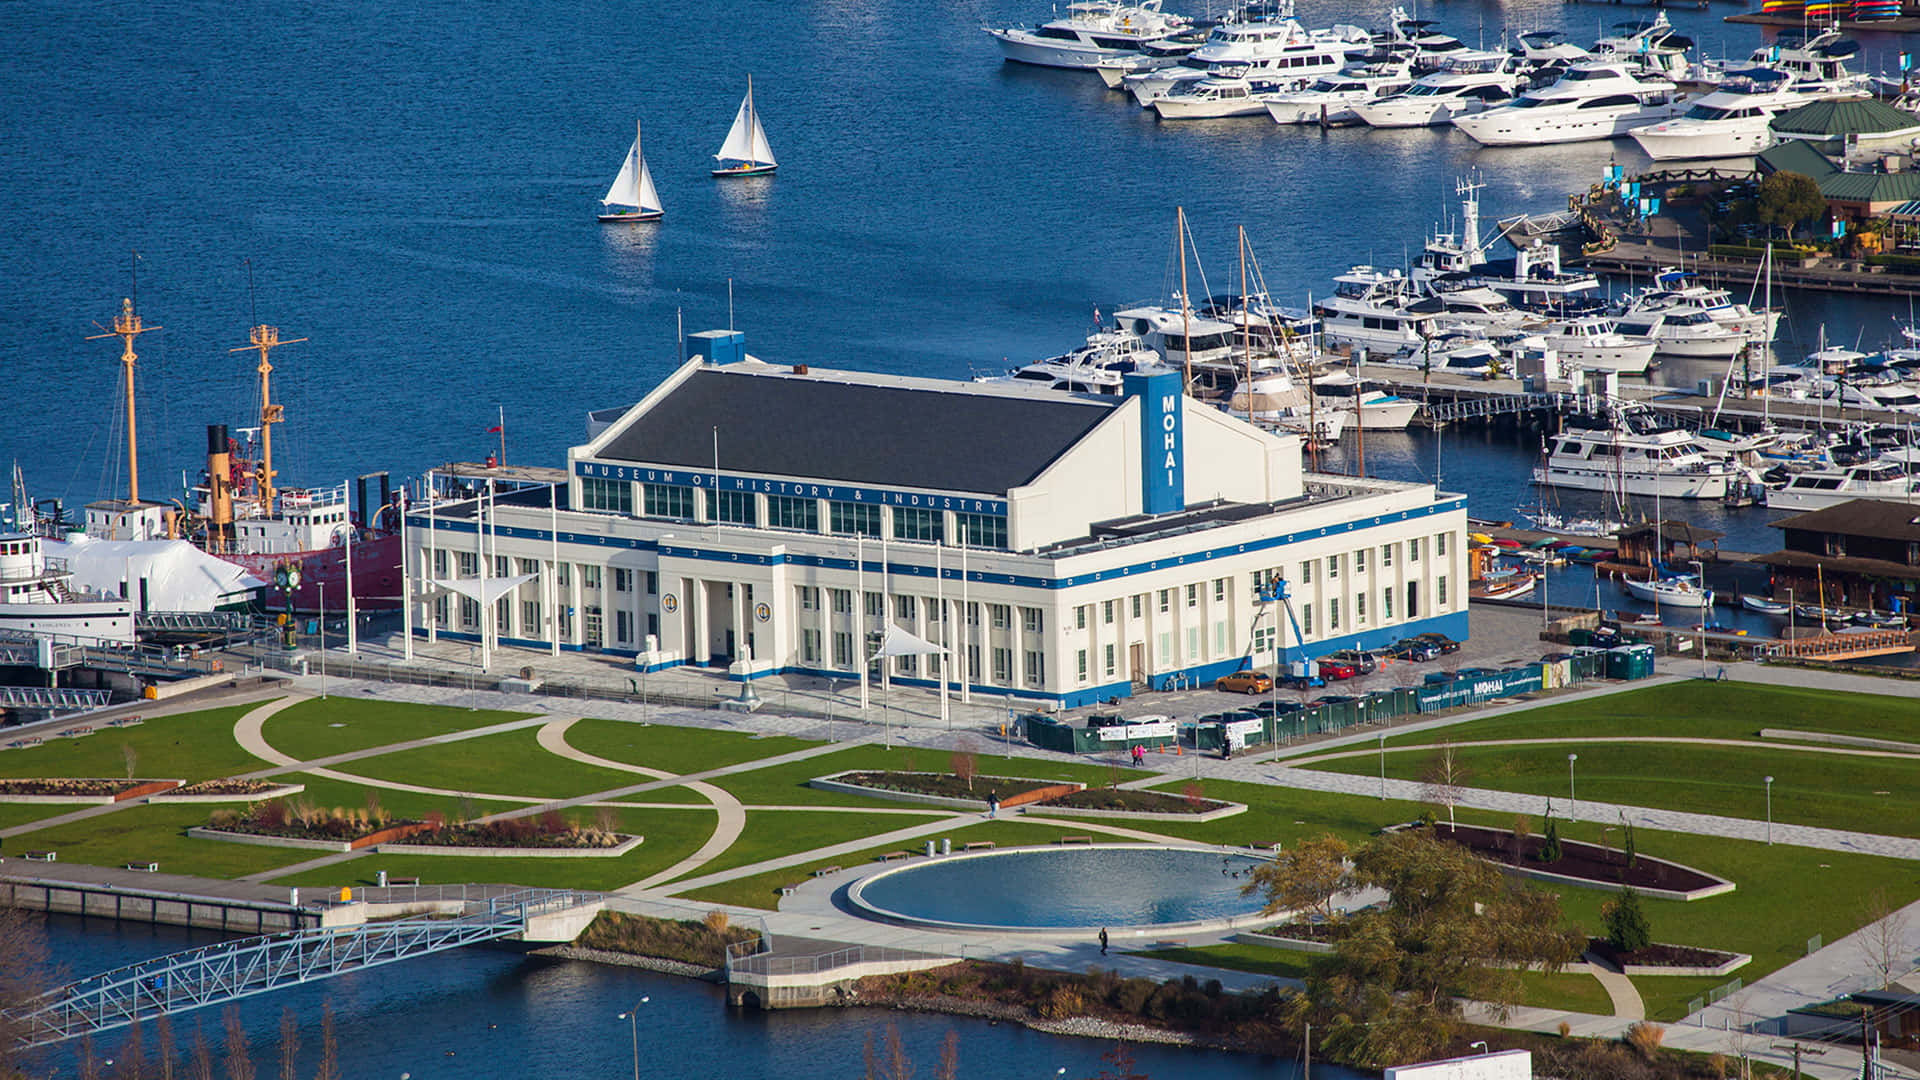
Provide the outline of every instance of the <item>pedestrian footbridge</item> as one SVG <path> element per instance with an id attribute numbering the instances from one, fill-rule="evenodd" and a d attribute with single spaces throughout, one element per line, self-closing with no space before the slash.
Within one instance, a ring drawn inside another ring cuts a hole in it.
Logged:
<path id="1" fill-rule="evenodd" d="M 44 1045 L 203 1007 L 480 942 L 508 939 L 532 941 L 571 941 L 601 908 L 603 895 L 572 890 L 530 889 L 435 906 L 427 913 L 347 926 L 325 926 L 234 940 L 168 955 L 92 976 L 45 993 L 10 1016 L 24 1046 Z"/>

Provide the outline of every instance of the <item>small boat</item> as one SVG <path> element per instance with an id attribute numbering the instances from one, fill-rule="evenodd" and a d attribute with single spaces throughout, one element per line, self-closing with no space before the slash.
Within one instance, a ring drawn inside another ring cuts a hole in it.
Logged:
<path id="1" fill-rule="evenodd" d="M 1640 599 L 1666 606 L 1698 608 L 1710 607 L 1711 601 L 1711 591 L 1703 590 L 1692 575 L 1666 577 L 1649 581 L 1625 579 L 1622 583 L 1629 593 Z"/>
<path id="2" fill-rule="evenodd" d="M 1746 595 L 1741 597 L 1741 605 L 1747 610 L 1775 617 L 1784 618 L 1791 612 L 1791 606 L 1787 604 L 1773 601 L 1758 596 Z"/>
<path id="3" fill-rule="evenodd" d="M 1469 597 L 1475 600 L 1500 600 L 1515 599 L 1529 594 L 1535 589 L 1538 579 L 1533 573 L 1512 573 L 1497 576 L 1491 575 L 1482 582 L 1469 587 Z"/>
<path id="4" fill-rule="evenodd" d="M 633 211 L 614 211 L 598 215 L 598 221 L 605 223 L 651 222 L 663 218 L 663 209 L 641 149 L 639 127 L 636 121 L 636 139 L 624 161 L 622 167 L 602 201 L 605 206 L 633 206 Z"/>
<path id="5" fill-rule="evenodd" d="M 1909 624 L 1905 615 L 1870 611 L 1855 612 L 1851 619 L 1855 624 L 1875 628 L 1904 628 Z"/>
<path id="6" fill-rule="evenodd" d="M 1794 606 L 1794 613 L 1797 618 L 1811 622 L 1842 624 L 1850 623 L 1851 619 L 1847 612 L 1836 609 L 1828 609 L 1813 605 L 1800 604 Z"/>
<path id="7" fill-rule="evenodd" d="M 1493 543 L 1493 539 L 1490 535 L 1483 532 L 1473 532 L 1469 534 L 1469 538 L 1472 542 L 1477 544 L 1488 545 Z"/>
<path id="8" fill-rule="evenodd" d="M 1515 539 L 1503 538 L 1497 538 L 1491 541 L 1492 546 L 1498 547 L 1510 550 L 1519 550 L 1522 546 L 1521 542 Z"/>
<path id="9" fill-rule="evenodd" d="M 1698 623 L 1692 625 L 1691 629 L 1697 632 L 1710 633 L 1733 636 L 1746 636 L 1748 631 L 1731 627 L 1723 624 Z"/>
<path id="10" fill-rule="evenodd" d="M 751 79 L 749 75 L 747 91 L 720 151 L 714 156 L 722 165 L 711 172 L 714 177 L 739 177 L 772 174 L 778 166 L 772 152 L 754 102 Z"/>
<path id="11" fill-rule="evenodd" d="M 1535 541 L 1525 546 L 1530 550 L 1537 550 L 1551 547 L 1560 542 L 1555 537 L 1547 537 Z"/>

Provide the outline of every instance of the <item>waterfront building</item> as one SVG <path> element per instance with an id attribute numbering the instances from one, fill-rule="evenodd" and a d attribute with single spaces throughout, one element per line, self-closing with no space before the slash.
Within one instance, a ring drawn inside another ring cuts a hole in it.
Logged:
<path id="1" fill-rule="evenodd" d="M 1465 499 L 1424 485 L 1305 472 L 1297 436 L 1272 434 L 1182 394 L 1180 372 L 1162 368 L 1128 374 L 1119 395 L 1065 394 L 1009 382 L 977 383 L 771 365 L 745 355 L 741 334 L 715 331 L 691 336 L 685 364 L 630 408 L 593 414 L 588 441 L 568 451 L 564 487 L 409 506 L 406 537 L 416 633 L 475 641 L 483 630 L 481 602 L 493 598 L 496 639 L 508 646 L 631 654 L 645 671 L 686 664 L 722 669 L 738 680 L 788 672 L 851 680 L 890 631 L 950 649 L 952 693 L 1015 697 L 1070 706 L 1129 695 L 1135 687 L 1201 683 L 1251 662 L 1262 666 L 1431 631 L 1466 637 Z M 874 676 L 929 687 L 942 677 L 935 656 L 898 655 Z"/>
<path id="2" fill-rule="evenodd" d="M 1920 584 L 1920 527 L 1910 504 L 1868 499 L 1856 499 L 1770 523 L 1783 532 L 1784 548 L 1754 560 L 1770 568 L 1775 597 L 1784 597 L 1790 588 L 1797 603 L 1833 607 L 1855 607 L 1906 613 L 1914 609 Z"/>

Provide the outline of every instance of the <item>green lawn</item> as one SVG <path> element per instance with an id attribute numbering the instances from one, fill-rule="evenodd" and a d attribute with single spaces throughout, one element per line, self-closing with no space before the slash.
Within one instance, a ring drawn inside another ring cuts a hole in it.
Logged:
<path id="1" fill-rule="evenodd" d="M 1187 823 L 1158 821 L 1139 823 L 1138 828 L 1182 839 L 1229 845 L 1293 843 L 1302 838 L 1334 833 L 1356 844 L 1384 825 L 1415 820 L 1426 807 L 1421 804 L 1393 800 L 1385 801 L 1244 782 L 1204 780 L 1199 783 L 1203 796 L 1247 804 L 1247 812 L 1212 822 Z M 1154 786 L 1154 790 L 1178 795 L 1191 780 L 1174 780 Z"/>
<path id="2" fill-rule="evenodd" d="M 1767 812 L 1765 776 L 1772 775 L 1772 812 L 1774 821 L 1887 835 L 1920 836 L 1920 761 L 1841 756 L 1793 749 L 1667 745 L 1551 743 L 1521 746 L 1456 748 L 1456 761 L 1469 771 L 1466 786 L 1550 796 L 1564 807 L 1568 794 L 1568 752 L 1577 753 L 1575 792 L 1580 799 L 1763 820 Z M 1385 755 L 1387 777 L 1418 781 L 1431 762 L 1431 752 L 1412 749 Z M 1320 762 L 1309 768 L 1371 777 L 1381 766 L 1377 753 Z"/>
<path id="3" fill-rule="evenodd" d="M 1244 943 L 1229 943 L 1205 946 L 1142 949 L 1139 954 L 1150 959 L 1244 972 L 1284 979 L 1305 980 L 1313 954 Z"/>
<path id="4" fill-rule="evenodd" d="M 532 714 L 468 709 L 350 697 L 333 697 L 325 699 L 312 699 L 286 709 L 267 719 L 262 734 L 269 744 L 281 752 L 302 761 L 483 727 L 522 718 Z"/>
<path id="5" fill-rule="evenodd" d="M 635 883 L 694 853 L 712 833 L 716 819 L 711 809 L 690 808 L 686 810 L 619 810 L 619 828 L 645 836 L 639 848 L 620 858 L 503 858 L 368 854 L 349 863 L 276 879 L 275 884 L 311 886 L 371 885 L 376 879 L 376 871 L 385 870 L 392 876 L 418 877 L 423 884 L 504 883 L 538 887 L 567 887 L 607 891 Z"/>
<path id="6" fill-rule="evenodd" d="M 805 786 L 808 780 L 852 769 L 887 769 L 907 771 L 950 772 L 953 756 L 949 751 L 897 746 L 891 749 L 873 745 L 862 745 L 796 762 L 721 777 L 711 781 L 750 805 L 800 805 L 903 806 L 901 802 L 822 791 Z M 1115 771 L 1105 765 L 1019 757 L 1008 758 L 980 755 L 977 759 L 978 786 L 983 800 L 992 787 L 989 775 L 1003 775 L 1027 778 L 1075 780 L 1094 785 L 1109 783 Z M 1117 771 L 1122 781 L 1149 775 L 1144 772 L 1122 768 Z"/>
<path id="7" fill-rule="evenodd" d="M 186 829 L 205 824 L 211 806 L 192 804 L 132 806 L 73 823 L 36 830 L 9 841 L 9 849 L 35 848 L 56 850 L 60 861 L 115 866 L 131 861 L 159 863 L 161 872 L 221 878 L 238 877 L 319 857 L 323 852 L 188 838 Z"/>
<path id="8" fill-rule="evenodd" d="M 0 830 L 8 829 L 24 825 L 47 818 L 86 808 L 80 805 L 40 804 L 0 804 Z"/>
<path id="9" fill-rule="evenodd" d="M 1492 739 L 1621 736 L 1675 736 L 1757 740 L 1762 727 L 1837 733 L 1920 743 L 1920 698 L 1698 680 L 1686 680 L 1564 704 L 1551 705 L 1389 738 L 1388 746 Z"/>
<path id="10" fill-rule="evenodd" d="M 1524 985 L 1522 1002 L 1526 1005 L 1600 1016 L 1614 1016 L 1613 1004 L 1604 987 L 1589 973 L 1563 972 L 1555 974 L 1536 972 L 1521 972 L 1520 977 Z"/>
<path id="11" fill-rule="evenodd" d="M 381 789 L 305 774 L 289 774 L 279 779 L 306 786 L 302 794 L 290 797 L 294 801 L 306 801 L 320 807 L 362 808 L 366 806 L 369 793 L 376 795 L 382 808 L 397 817 L 417 820 L 436 810 L 450 820 L 460 820 L 470 815 L 479 816 L 520 808 L 527 804 L 476 799 L 471 801 L 470 811 L 458 798 Z M 201 809 L 208 813 L 223 807 L 236 808 L 244 804 L 208 804 Z M 591 811 L 584 809 L 569 811 L 569 815 L 590 820 Z"/>
<path id="12" fill-rule="evenodd" d="M 732 846 L 713 860 L 691 872 L 690 876 L 700 876 L 796 853 L 853 841 L 864 837 L 933 822 L 941 815 L 869 814 L 826 811 L 749 811 L 745 830 Z"/>
<path id="13" fill-rule="evenodd" d="M 603 758 L 679 774 L 697 772 L 811 748 L 820 742 L 781 736 L 756 737 L 746 733 L 710 729 L 585 718 L 567 729 L 566 740 L 575 748 Z"/>
<path id="14" fill-rule="evenodd" d="M 885 852 L 899 849 L 897 845 L 885 845 L 726 882 L 686 893 L 680 898 L 697 902 L 713 902 L 768 909 L 776 908 L 783 887 L 796 885 L 810 878 L 814 870 L 833 865 L 848 867 L 871 861 Z M 973 840 L 991 840 L 1001 847 L 1047 844 L 1064 834 L 1074 835 L 1071 822 L 1066 827 L 1003 818 L 958 828 L 937 838 L 951 838 L 956 849 Z M 1112 839 L 1095 833 L 1097 842 Z"/>
<path id="15" fill-rule="evenodd" d="M 242 750 L 233 739 L 233 724 L 259 703 L 154 717 L 135 727 L 115 729 L 96 724 L 96 733 L 76 739 L 50 739 L 36 748 L 0 750 L 0 777 L 126 777 L 128 770 L 124 749 L 130 747 L 135 753 L 133 772 L 140 778 L 178 778 L 189 782 L 258 770 L 269 766 Z"/>
<path id="16" fill-rule="evenodd" d="M 537 729 L 528 728 L 444 744 L 413 749 L 356 761 L 340 767 L 344 772 L 417 785 L 503 796 L 570 797 L 646 783 L 651 779 L 642 775 L 582 764 L 547 752 L 537 744 Z"/>

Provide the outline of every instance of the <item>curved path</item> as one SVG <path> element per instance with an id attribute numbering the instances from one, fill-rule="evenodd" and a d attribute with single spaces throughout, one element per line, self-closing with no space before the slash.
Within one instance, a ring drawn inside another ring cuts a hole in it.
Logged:
<path id="1" fill-rule="evenodd" d="M 718 821 L 713 832 L 704 844 L 691 855 L 629 887 L 642 890 L 656 883 L 667 881 L 698 868 L 727 850 L 741 836 L 746 824 L 745 808 L 730 792 L 707 782 L 691 781 L 683 785 L 706 798 L 718 813 Z M 555 718 L 541 727 L 537 737 L 540 746 L 549 752 L 580 763 L 662 779 L 677 779 L 678 774 L 605 758 L 572 747 L 565 739 L 565 732 L 577 722 L 577 718 Z"/>
<path id="2" fill-rule="evenodd" d="M 1765 740 L 1663 736 L 1568 736 L 1561 737 L 1447 741 L 1447 745 L 1457 749 L 1541 745 L 1672 744 L 1777 750 L 1914 761 L 1920 761 L 1920 753 Z M 1376 747 L 1346 750 L 1286 759 L 1275 763 L 1290 768 L 1310 765 L 1330 760 L 1378 755 L 1382 748 Z M 1385 752 L 1434 751 L 1440 744 L 1435 742 L 1386 745 Z"/>
<path id="3" fill-rule="evenodd" d="M 1644 1003 L 1637 989 L 1629 977 L 1617 968 L 1597 955 L 1588 953 L 1585 957 L 1589 972 L 1609 994 L 1614 1017 L 1631 1020 L 1643 1020 L 1646 1016 Z"/>

